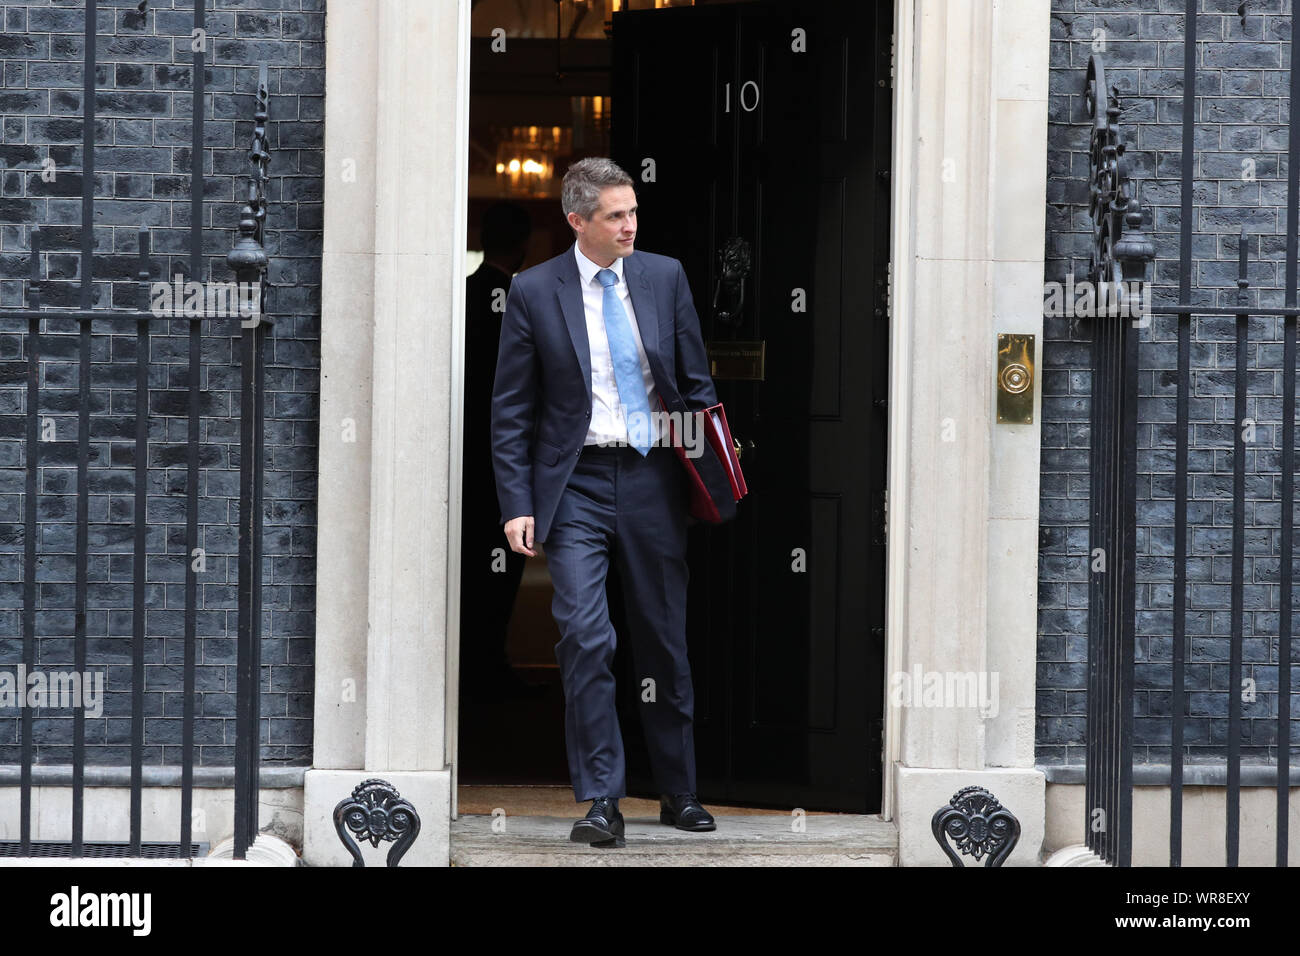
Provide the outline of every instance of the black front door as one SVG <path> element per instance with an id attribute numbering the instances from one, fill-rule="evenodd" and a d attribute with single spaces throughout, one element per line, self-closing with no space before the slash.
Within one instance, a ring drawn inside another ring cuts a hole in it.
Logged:
<path id="1" fill-rule="evenodd" d="M 613 158 L 634 176 L 639 205 L 638 248 L 681 258 L 690 279 L 720 398 L 743 449 L 741 461 L 751 490 L 733 524 L 692 529 L 689 644 L 696 691 L 696 748 L 701 800 L 875 813 L 880 808 L 884 598 L 883 500 L 885 465 L 891 24 L 888 4 L 755 2 L 617 14 L 614 18 Z M 639 687 L 629 656 L 620 651 L 620 708 L 628 754 L 629 792 L 655 793 L 636 712 Z M 744 274 L 719 287 L 719 250 L 737 239 L 745 245 L 730 271 Z"/>

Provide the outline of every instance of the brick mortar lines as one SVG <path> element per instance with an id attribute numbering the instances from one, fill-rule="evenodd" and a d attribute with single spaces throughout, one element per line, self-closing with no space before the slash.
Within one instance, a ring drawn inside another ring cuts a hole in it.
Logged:
<path id="1" fill-rule="evenodd" d="M 1088 132 L 1081 92 L 1096 29 L 1105 30 L 1107 82 L 1120 88 L 1129 169 L 1152 213 L 1148 225 L 1156 238 L 1155 302 L 1176 302 L 1179 273 L 1183 0 L 1053 0 L 1049 110 L 1047 280 L 1086 276 L 1091 227 L 1087 212 Z M 1244 222 L 1252 243 L 1251 302 L 1274 306 L 1283 300 L 1291 5 L 1280 0 L 1248 0 L 1244 26 L 1237 12 L 1239 0 L 1203 0 L 1198 29 L 1193 303 L 1236 306 L 1237 233 Z M 1042 492 L 1036 752 L 1039 764 L 1082 764 L 1086 707 L 1090 364 L 1090 331 L 1078 319 L 1044 319 Z M 1193 321 L 1189 459 L 1188 582 L 1187 741 L 1192 757 L 1226 754 L 1231 563 L 1233 402 L 1235 319 L 1197 316 Z M 1135 760 L 1168 763 L 1172 625 L 1174 431 L 1177 351 L 1175 319 L 1156 317 L 1140 344 L 1138 459 L 1138 611 L 1135 680 Z M 1281 386 L 1281 321 L 1271 317 L 1251 318 L 1247 415 L 1259 424 L 1246 463 L 1244 676 L 1256 679 L 1259 699 L 1243 704 L 1243 758 L 1275 756 L 1277 661 Z M 1300 688 L 1300 644 L 1293 644 L 1293 687 Z M 1246 159 L 1253 161 L 1254 183 L 1242 174 Z M 1291 743 L 1300 742 L 1300 722 L 1292 721 Z"/>
<path id="2" fill-rule="evenodd" d="M 224 262 L 246 188 L 257 62 L 269 62 L 271 171 L 268 220 L 272 325 L 266 341 L 267 412 L 260 752 L 265 764 L 308 765 L 311 758 L 324 86 L 324 4 L 315 0 L 211 1 L 208 17 L 203 256 L 214 280 L 229 278 Z M 100 6 L 98 28 L 95 265 L 97 306 L 134 307 L 136 232 L 142 222 L 152 227 L 154 281 L 188 273 L 192 9 L 152 0 L 145 16 L 130 6 Z M 31 222 L 46 227 L 45 273 L 52 278 L 79 279 L 83 10 L 33 3 L 1 3 L 0 299 L 7 308 L 21 305 Z M 122 764 L 129 761 L 135 329 L 96 322 L 93 336 L 88 631 L 89 667 L 106 666 L 104 716 L 86 721 L 88 764 Z M 217 320 L 203 328 L 200 543 L 207 553 L 207 570 L 199 578 L 196 764 L 219 767 L 233 763 L 237 556 L 239 363 L 237 320 Z M 184 595 L 186 391 L 188 387 L 188 321 L 158 319 L 151 328 L 145 763 L 180 764 Z M 72 661 L 77 379 L 75 322 L 48 321 L 39 343 L 43 354 L 41 415 L 54 423 L 56 440 L 41 444 L 38 562 L 37 667 L 67 670 Z M 25 389 L 22 376 L 0 375 L 0 669 L 11 671 L 21 656 Z M 49 710 L 35 717 L 38 763 L 61 764 L 71 761 L 71 718 Z M 0 323 L 0 372 L 25 368 L 25 322 Z M 0 713 L 0 763 L 18 762 L 18 721 L 12 710 Z M 75 281 L 49 291 L 46 304 L 75 303 Z M 55 183 L 41 181 L 42 162 L 56 163 Z"/>

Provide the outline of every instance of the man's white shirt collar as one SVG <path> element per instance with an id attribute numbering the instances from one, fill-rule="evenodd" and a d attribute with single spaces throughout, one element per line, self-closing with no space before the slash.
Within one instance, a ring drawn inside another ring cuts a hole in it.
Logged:
<path id="1" fill-rule="evenodd" d="M 583 284 L 590 284 L 602 267 L 590 260 L 581 250 L 576 241 L 574 247 L 578 267 Z M 623 257 L 616 257 L 610 267 L 617 277 L 617 282 L 623 282 Z"/>

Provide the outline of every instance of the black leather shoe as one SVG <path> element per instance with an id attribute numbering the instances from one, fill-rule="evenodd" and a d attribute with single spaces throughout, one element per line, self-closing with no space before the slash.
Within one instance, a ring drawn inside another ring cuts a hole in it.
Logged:
<path id="1" fill-rule="evenodd" d="M 681 830 L 699 832 L 716 830 L 715 820 L 702 805 L 693 793 L 661 795 L 660 823 L 667 825 L 672 825 Z"/>
<path id="2" fill-rule="evenodd" d="M 576 822 L 573 826 L 570 837 L 573 842 L 586 843 L 596 847 L 622 847 L 626 845 L 624 837 L 625 830 L 623 817 L 617 806 L 617 799 L 603 796 L 594 800 L 591 808 L 583 819 Z"/>

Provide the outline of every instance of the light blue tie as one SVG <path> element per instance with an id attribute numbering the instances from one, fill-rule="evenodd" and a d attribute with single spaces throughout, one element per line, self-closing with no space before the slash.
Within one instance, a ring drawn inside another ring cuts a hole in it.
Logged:
<path id="1" fill-rule="evenodd" d="M 615 287 L 617 277 L 613 270 L 606 268 L 598 271 L 597 276 L 603 287 L 603 315 L 620 401 L 624 409 L 630 444 L 643 456 L 647 455 L 651 442 L 650 417 L 648 401 L 639 357 L 628 318 Z"/>

